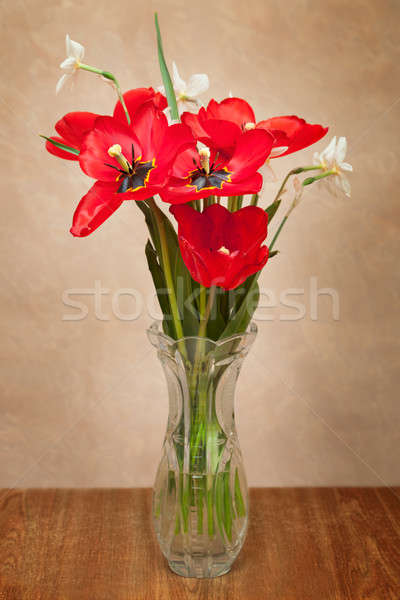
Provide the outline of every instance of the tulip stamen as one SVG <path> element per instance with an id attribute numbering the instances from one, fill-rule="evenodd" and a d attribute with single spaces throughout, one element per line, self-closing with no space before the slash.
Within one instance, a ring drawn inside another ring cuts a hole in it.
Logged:
<path id="1" fill-rule="evenodd" d="M 206 175 L 209 175 L 210 171 L 210 150 L 207 148 L 203 148 L 199 150 L 199 156 L 201 168 L 203 169 Z"/>
<path id="2" fill-rule="evenodd" d="M 123 154 L 121 146 L 118 144 L 111 145 L 108 150 L 109 157 L 115 158 L 122 168 L 124 172 L 129 173 L 133 172 L 132 166 Z M 133 152 L 133 146 L 132 148 L 132 154 Z"/>
<path id="3" fill-rule="evenodd" d="M 246 122 L 248 123 L 244 123 L 243 126 L 244 131 L 250 131 L 254 129 L 255 129 L 256 126 L 255 123 L 251 122 Z"/>
<path id="4" fill-rule="evenodd" d="M 231 253 L 230 253 L 229 249 L 224 246 L 222 246 L 216 251 L 218 252 L 225 255 L 230 256 Z"/>

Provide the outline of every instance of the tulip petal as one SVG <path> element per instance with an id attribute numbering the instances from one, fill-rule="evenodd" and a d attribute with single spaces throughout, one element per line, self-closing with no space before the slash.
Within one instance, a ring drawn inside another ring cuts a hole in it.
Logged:
<path id="1" fill-rule="evenodd" d="M 232 97 L 234 98 L 227 98 L 219 103 L 212 99 L 207 106 L 207 113 L 209 118 L 224 119 L 232 122 L 236 124 L 241 128 L 247 123 L 255 123 L 256 119 L 255 118 L 254 112 L 250 105 L 244 100 L 240 98 Z"/>
<path id="2" fill-rule="evenodd" d="M 188 184 L 186 180 L 179 179 L 173 177 L 169 180 L 169 184 L 159 192 L 162 200 L 171 204 L 181 204 L 189 202 L 193 200 L 205 198 L 211 195 L 220 197 L 238 195 L 251 194 L 258 193 L 261 189 L 263 181 L 262 177 L 259 173 L 255 173 L 248 178 L 235 183 L 231 182 L 224 182 L 221 188 L 204 188 L 198 191 L 195 186 Z"/>
<path id="3" fill-rule="evenodd" d="M 250 253 L 253 249 L 258 248 L 267 236 L 268 215 L 262 208 L 254 206 L 247 206 L 231 214 L 231 219 L 229 231 L 229 248 L 237 249 L 246 253 Z"/>
<path id="4" fill-rule="evenodd" d="M 198 114 L 188 112 L 184 112 L 181 117 L 182 122 L 190 127 L 195 138 L 195 139 L 207 142 L 209 138 L 209 135 L 205 129 L 204 130 L 203 124 L 207 119 L 205 108 L 201 108 Z"/>
<path id="5" fill-rule="evenodd" d="M 169 211 L 174 215 L 178 223 L 178 239 L 183 259 L 194 280 L 207 287 L 215 285 L 228 289 L 233 289 L 242 283 L 252 274 L 260 270 L 268 260 L 268 248 L 260 245 L 267 235 L 267 216 L 261 208 L 255 207 L 247 207 L 236 212 L 232 213 L 223 206 L 218 204 L 210 205 L 201 214 L 186 204 L 182 206 L 172 206 Z"/>
<path id="6" fill-rule="evenodd" d="M 226 120 L 214 119 L 208 119 L 203 122 L 202 126 L 206 133 L 209 139 L 208 141 L 208 145 L 216 150 L 233 151 L 233 150 L 238 139 L 241 135 L 241 130 L 236 124 Z"/>
<path id="7" fill-rule="evenodd" d="M 79 154 L 73 154 L 60 148 L 59 148 L 50 142 L 46 140 L 46 150 L 50 153 L 60 158 L 77 161 L 79 160 Z M 67 144 L 67 140 L 53 135 L 50 139 L 62 144 Z"/>
<path id="8" fill-rule="evenodd" d="M 67 114 L 55 124 L 55 128 L 58 134 L 69 144 L 79 149 L 85 136 L 93 129 L 95 122 L 99 115 L 89 112 L 72 112 Z"/>
<path id="9" fill-rule="evenodd" d="M 101 182 L 96 182 L 88 192 L 81 200 L 76 209 L 73 218 L 73 223 L 70 232 L 77 237 L 86 237 L 94 231 L 119 208 L 123 201 L 125 195 L 114 193 L 116 186 Z"/>
<path id="10" fill-rule="evenodd" d="M 96 119 L 94 129 L 86 136 L 82 145 L 79 160 L 82 170 L 89 176 L 99 180 L 111 182 L 116 180 L 117 172 L 105 164 L 111 164 L 118 168 L 119 165 L 115 158 L 110 157 L 108 153 L 109 148 L 115 144 L 119 144 L 122 150 L 122 154 L 130 161 L 132 156 L 132 146 L 133 144 L 135 158 L 138 158 L 142 152 L 141 147 L 137 138 L 130 127 L 111 117 L 100 117 Z"/>
<path id="11" fill-rule="evenodd" d="M 270 132 L 275 138 L 274 146 L 283 146 L 287 145 L 288 149 L 278 156 L 284 156 L 302 149 L 313 144 L 323 137 L 329 129 L 317 124 L 311 124 L 296 116 L 289 116 L 275 117 L 262 121 L 257 124 L 257 129 L 263 129 Z"/>
<path id="12" fill-rule="evenodd" d="M 273 137 L 267 132 L 261 129 L 255 129 L 243 133 L 238 139 L 234 153 L 231 159 L 227 164 L 228 169 L 233 172 L 232 181 L 239 181 L 248 177 L 263 165 L 270 154 L 273 143 Z"/>
<path id="13" fill-rule="evenodd" d="M 150 88 L 139 88 L 133 89 L 123 94 L 124 101 L 131 119 L 131 121 L 134 121 L 135 115 L 144 103 L 150 102 L 160 111 L 164 110 L 167 106 L 167 101 L 164 95 L 159 92 L 155 92 L 153 88 L 149 87 Z M 125 112 L 120 101 L 118 101 L 115 107 L 113 115 L 116 118 L 126 124 L 126 117 Z"/>

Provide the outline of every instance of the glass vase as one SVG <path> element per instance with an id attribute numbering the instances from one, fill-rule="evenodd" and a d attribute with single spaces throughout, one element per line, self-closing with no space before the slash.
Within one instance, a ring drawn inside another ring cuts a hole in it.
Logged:
<path id="1" fill-rule="evenodd" d="M 150 341 L 156 348 L 166 376 L 169 398 L 169 412 L 167 428 L 153 492 L 153 518 L 158 541 L 172 571 L 185 577 L 208 578 L 226 574 L 239 553 L 244 542 L 248 523 L 248 489 L 235 425 L 234 406 L 235 387 L 242 363 L 252 344 L 257 332 L 256 324 L 251 324 L 246 333 L 235 335 L 222 341 L 215 342 L 207 338 L 189 337 L 176 341 L 162 333 L 159 323 L 154 323 L 148 331 Z"/>

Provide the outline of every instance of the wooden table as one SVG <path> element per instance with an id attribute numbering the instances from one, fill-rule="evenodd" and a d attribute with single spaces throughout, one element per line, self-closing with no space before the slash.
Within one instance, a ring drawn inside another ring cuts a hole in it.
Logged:
<path id="1" fill-rule="evenodd" d="M 0 600 L 182 600 L 186 599 L 233 600 L 400 600 L 400 491 L 381 488 L 313 488 L 285 489 L 252 489 L 251 494 L 251 522 L 246 543 L 230 574 L 213 580 L 183 579 L 170 572 L 158 548 L 151 526 L 151 493 L 148 489 L 36 490 L 0 490 Z"/>

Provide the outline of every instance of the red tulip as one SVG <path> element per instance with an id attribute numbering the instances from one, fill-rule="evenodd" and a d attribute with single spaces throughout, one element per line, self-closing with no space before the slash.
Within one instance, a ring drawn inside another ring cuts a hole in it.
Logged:
<path id="1" fill-rule="evenodd" d="M 216 119 L 227 121 L 234 125 L 236 134 L 232 130 L 232 136 L 239 136 L 242 131 L 254 129 L 262 129 L 271 133 L 274 139 L 271 157 L 283 156 L 300 150 L 315 143 L 327 133 L 328 129 L 321 126 L 308 123 L 303 119 L 293 115 L 289 116 L 274 117 L 257 123 L 253 110 L 247 102 L 240 98 L 227 98 L 219 103 L 212 99 L 206 109 L 201 109 L 198 114 L 186 113 L 182 114 L 182 121 L 190 126 L 196 138 L 207 144 L 208 143 L 207 122 Z"/>
<path id="2" fill-rule="evenodd" d="M 172 163 L 177 153 L 193 143 L 193 138 L 189 127 L 183 124 L 168 125 L 166 117 L 150 103 L 146 103 L 136 114 L 131 127 L 113 117 L 98 117 L 91 132 L 86 135 L 82 144 L 79 159 L 80 166 L 85 173 L 98 181 L 81 200 L 75 212 L 71 231 L 73 235 L 81 237 L 89 235 L 100 225 L 126 200 L 144 200 L 159 192 L 168 178 Z"/>
<path id="3" fill-rule="evenodd" d="M 95 122 L 99 115 L 89 112 L 72 112 L 66 114 L 63 118 L 56 123 L 55 128 L 60 137 L 54 136 L 50 138 L 58 142 L 72 147 L 75 149 L 80 150 L 84 137 L 90 132 L 93 127 Z M 46 149 L 52 154 L 64 159 L 71 160 L 78 160 L 79 156 L 63 150 L 54 145 L 50 142 L 46 140 Z"/>
<path id="4" fill-rule="evenodd" d="M 210 120 L 205 125 L 209 137 L 208 142 L 209 148 L 198 151 L 195 145 L 178 155 L 173 165 L 171 177 L 166 187 L 160 194 L 163 200 L 172 204 L 179 204 L 213 195 L 218 196 L 228 196 L 259 192 L 262 186 L 262 176 L 257 171 L 265 162 L 269 155 L 272 147 L 273 139 L 269 133 L 262 130 L 241 133 L 235 140 L 232 135 L 232 124 L 226 121 Z"/>
<path id="5" fill-rule="evenodd" d="M 66 114 L 63 118 L 56 123 L 55 128 L 60 137 L 54 136 L 50 138 L 55 141 L 80 150 L 85 136 L 93 129 L 95 121 L 100 115 L 89 112 L 72 112 Z M 143 105 L 149 103 L 153 105 L 156 109 L 161 111 L 167 107 L 167 101 L 165 96 L 151 88 L 139 88 L 131 90 L 125 93 L 123 97 L 132 122 L 139 110 Z M 46 148 L 50 153 L 64 159 L 71 160 L 79 160 L 79 156 L 63 150 L 47 141 Z M 119 100 L 114 108 L 114 117 L 125 124 L 127 123 L 126 115 Z"/>
<path id="6" fill-rule="evenodd" d="M 266 245 L 261 245 L 267 235 L 267 227 L 268 217 L 265 211 L 258 207 L 248 206 L 232 213 L 220 204 L 213 204 L 200 213 L 188 205 L 174 206 L 169 209 L 178 221 L 178 233 L 179 243 L 183 259 L 193 279 L 207 287 L 215 285 L 228 290 L 236 288 L 250 276 L 263 268 L 268 258 L 268 249 Z"/>

